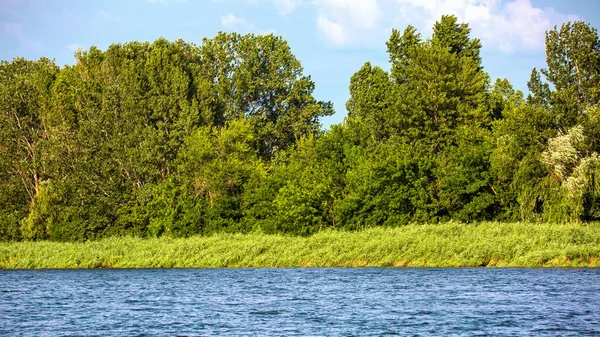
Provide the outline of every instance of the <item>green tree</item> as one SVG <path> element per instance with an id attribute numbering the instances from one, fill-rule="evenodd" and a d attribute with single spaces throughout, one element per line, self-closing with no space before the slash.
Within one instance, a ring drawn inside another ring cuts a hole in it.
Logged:
<path id="1" fill-rule="evenodd" d="M 493 107 L 502 118 L 495 120 L 493 124 L 493 149 L 490 155 L 490 172 L 492 179 L 492 191 L 496 196 L 499 203 L 498 218 L 511 221 L 522 220 L 538 220 L 541 212 L 540 204 L 542 188 L 540 182 L 545 175 L 544 169 L 537 158 L 539 154 L 543 150 L 548 139 L 554 135 L 554 119 L 549 109 L 541 104 L 531 102 L 531 96 L 525 101 L 521 93 L 502 81 L 497 81 L 491 96 Z"/>
<path id="2" fill-rule="evenodd" d="M 530 94 L 528 94 L 527 101 L 529 104 L 547 107 L 550 93 L 550 89 L 547 83 L 542 82 L 541 78 L 540 73 L 536 68 L 533 68 L 530 78 L 527 85 L 530 92 Z"/>
<path id="3" fill-rule="evenodd" d="M 600 42 L 596 29 L 584 22 L 577 21 L 563 24 L 560 29 L 556 27 L 546 33 L 546 62 L 548 67 L 540 71 L 554 87 L 551 97 L 553 109 L 560 118 L 557 122 L 562 126 L 571 126 L 577 123 L 588 107 L 600 103 Z"/>
<path id="4" fill-rule="evenodd" d="M 211 80 L 213 96 L 211 107 L 214 112 L 214 125 L 220 125 L 235 119 L 248 119 L 254 127 L 256 145 L 262 158 L 268 159 L 278 150 L 287 148 L 303 135 L 315 134 L 320 130 L 319 117 L 333 114 L 331 103 L 317 101 L 312 95 L 315 86 L 311 78 L 302 74 L 303 70 L 300 63 L 291 52 L 290 47 L 282 38 L 271 35 L 241 35 L 234 33 L 220 33 L 212 39 L 204 39 L 201 48 L 202 67 L 201 72 L 203 77 Z"/>
<path id="5" fill-rule="evenodd" d="M 434 24 L 433 29 L 432 41 L 436 44 L 450 49 L 450 53 L 462 57 L 466 57 L 471 59 L 481 68 L 481 58 L 480 56 L 481 44 L 479 39 L 470 37 L 471 30 L 467 23 L 458 23 L 458 18 L 453 15 L 443 15 L 440 20 Z"/>
<path id="6" fill-rule="evenodd" d="M 398 130 L 401 126 L 393 124 L 399 119 L 395 118 L 393 89 L 394 87 L 387 73 L 382 69 L 367 62 L 360 70 L 353 75 L 350 81 L 350 98 L 346 105 L 348 113 L 348 118 L 347 122 L 352 124 L 354 129 L 360 134 L 360 139 L 369 142 L 379 142 L 388 138 Z"/>
<path id="7" fill-rule="evenodd" d="M 534 67 L 528 85 L 530 92 L 526 104 L 510 104 L 504 111 L 504 118 L 494 124 L 496 147 L 491 157 L 492 173 L 495 179 L 494 186 L 502 206 L 502 215 L 512 219 L 544 221 L 576 221 L 595 218 L 597 206 L 594 178 L 595 170 L 594 154 L 597 150 L 598 138 L 593 130 L 597 130 L 597 118 L 594 107 L 598 102 L 599 46 L 596 30 L 586 23 L 576 22 L 565 24 L 546 33 L 546 52 L 547 68 L 540 71 L 551 84 L 543 82 L 539 72 Z M 567 160 L 559 159 L 568 152 L 575 156 Z"/>
<path id="8" fill-rule="evenodd" d="M 47 139 L 47 128 L 44 122 L 45 116 L 49 110 L 49 91 L 58 71 L 58 67 L 51 60 L 44 58 L 37 61 L 30 61 L 20 58 L 16 58 L 11 62 L 1 61 L 0 67 L 0 134 L 0 200 L 2 207 L 0 211 L 0 240 L 14 239 L 21 237 L 19 226 L 19 221 L 25 218 L 28 210 L 40 196 L 42 183 L 50 177 L 43 162 L 44 143 Z M 31 238 L 45 237 L 45 232 L 41 231 Z"/>
<path id="9" fill-rule="evenodd" d="M 467 24 L 458 24 L 455 16 L 444 16 L 434 27 L 434 33 L 431 39 L 423 41 L 414 27 L 408 26 L 403 34 L 394 29 L 387 44 L 391 65 L 390 75 L 368 63 L 352 77 L 350 88 L 351 97 L 347 105 L 349 112 L 347 124 L 357 134 L 363 153 L 356 162 L 357 167 L 351 167 L 348 172 L 348 197 L 344 207 L 345 218 L 351 219 L 358 211 L 364 218 L 347 221 L 378 224 L 414 221 L 437 221 L 453 218 L 467 221 L 490 217 L 489 210 L 495 203 L 489 183 L 489 139 L 492 120 L 488 90 L 489 76 L 482 70 L 479 52 L 481 46 L 479 40 L 469 37 L 470 31 Z M 498 92 L 496 104 L 504 104 Z M 364 217 L 379 214 L 369 219 Z"/>
<path id="10" fill-rule="evenodd" d="M 244 198 L 246 206 L 245 221 L 248 227 L 270 233 L 281 232 L 304 235 L 310 234 L 324 228 L 331 227 L 335 228 L 343 226 L 336 210 L 336 201 L 340 199 L 343 193 L 345 184 L 345 174 L 347 170 L 346 157 L 346 129 L 341 126 L 332 126 L 331 130 L 319 137 L 307 136 L 300 139 L 293 148 L 279 153 L 270 164 L 268 176 L 249 185 Z"/>
<path id="11" fill-rule="evenodd" d="M 262 161 L 253 147 L 255 134 L 249 121 L 242 119 L 228 122 L 224 127 L 206 127 L 199 129 L 187 138 L 185 144 L 185 149 L 181 152 L 179 160 L 179 172 L 191 195 L 199 199 L 202 204 L 202 214 L 203 232 L 211 232 L 225 230 L 244 230 L 239 227 L 244 213 L 243 196 L 246 185 L 263 178 L 266 170 Z"/>

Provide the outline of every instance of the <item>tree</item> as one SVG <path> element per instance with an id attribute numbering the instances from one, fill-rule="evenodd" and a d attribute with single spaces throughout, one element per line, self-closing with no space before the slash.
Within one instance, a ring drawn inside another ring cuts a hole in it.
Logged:
<path id="1" fill-rule="evenodd" d="M 244 197 L 246 211 L 244 220 L 248 227 L 270 233 L 281 232 L 304 235 L 310 234 L 325 228 L 335 228 L 345 225 L 340 219 L 336 207 L 336 202 L 341 199 L 345 187 L 346 161 L 347 129 L 338 125 L 319 137 L 307 136 L 300 139 L 292 149 L 279 152 L 271 163 L 268 175 L 253 184 L 249 184 Z"/>
<path id="2" fill-rule="evenodd" d="M 552 95 L 552 104 L 556 114 L 562 117 L 559 123 L 570 126 L 574 125 L 590 106 L 600 103 L 600 42 L 596 29 L 584 22 L 577 21 L 563 24 L 559 29 L 555 26 L 553 30 L 546 32 L 546 62 L 548 67 L 540 71 L 554 87 Z"/>
<path id="3" fill-rule="evenodd" d="M 256 145 L 262 158 L 269 159 L 278 150 L 287 148 L 304 135 L 316 134 L 321 129 L 317 118 L 334 113 L 330 102 L 318 102 L 312 95 L 314 83 L 309 77 L 302 74 L 303 70 L 300 63 L 291 52 L 289 46 L 282 38 L 271 35 L 246 35 L 219 33 L 215 38 L 203 40 L 201 51 L 202 64 L 201 73 L 203 77 L 210 80 L 213 97 L 211 108 L 214 113 L 214 125 L 220 125 L 235 119 L 248 119 L 254 127 Z"/>
<path id="4" fill-rule="evenodd" d="M 49 176 L 43 162 L 44 143 L 47 139 L 47 128 L 44 122 L 45 116 L 49 110 L 49 91 L 58 71 L 58 67 L 51 60 L 44 58 L 37 61 L 29 61 L 21 58 L 17 58 L 10 62 L 3 61 L 0 65 L 0 130 L 0 181 L 0 203 L 3 207 L 0 213 L 0 239 L 12 239 L 21 237 L 18 223 L 25 215 L 29 207 L 35 204 L 42 190 L 42 184 Z M 40 238 L 45 235 L 42 230 Z M 32 237 L 38 237 L 37 233 Z"/>
<path id="5" fill-rule="evenodd" d="M 203 224 L 202 232 L 210 232 L 226 230 L 242 230 L 239 225 L 244 214 L 243 196 L 247 184 L 260 180 L 266 175 L 266 170 L 253 145 L 255 136 L 252 125 L 249 121 L 241 119 L 228 122 L 224 127 L 205 127 L 198 130 L 186 139 L 185 148 L 180 154 L 178 170 L 190 195 L 194 196 L 201 201 Z"/>
<path id="6" fill-rule="evenodd" d="M 393 85 L 387 73 L 379 67 L 373 67 L 368 61 L 360 70 L 353 75 L 350 81 L 350 98 L 346 105 L 348 112 L 348 122 L 352 124 L 361 135 L 361 139 L 365 141 L 378 142 L 389 138 L 400 126 L 393 124 L 396 120 L 393 109 Z"/>
<path id="7" fill-rule="evenodd" d="M 490 190 L 487 157 L 491 150 L 487 140 L 492 121 L 487 89 L 489 81 L 488 75 L 482 71 L 479 51 L 481 47 L 479 40 L 470 38 L 468 25 L 457 23 L 456 17 L 444 16 L 434 27 L 434 34 L 431 39 L 423 41 L 414 27 L 408 25 L 403 34 L 394 29 L 387 44 L 391 65 L 390 75 L 367 63 L 352 78 L 350 88 L 351 97 L 347 105 L 349 112 L 347 124 L 358 135 L 359 143 L 365 152 L 348 173 L 349 198 L 344 209 L 346 214 L 380 214 L 371 219 L 354 218 L 353 222 L 369 222 L 377 224 L 414 221 L 437 221 L 452 218 L 468 221 L 488 217 L 487 211 L 495 202 Z"/>
<path id="8" fill-rule="evenodd" d="M 152 43 L 132 42 L 112 45 L 104 52 L 95 47 L 76 53 L 76 65 L 62 69 L 50 94 L 52 105 L 47 120 L 49 154 L 46 158 L 47 166 L 52 168 L 52 198 L 46 198 L 47 209 L 60 210 L 46 229 L 46 235 L 57 240 L 83 239 L 127 233 L 144 233 L 152 216 L 145 215 L 141 205 L 151 205 L 150 210 L 165 206 L 163 194 L 179 200 L 181 212 L 208 214 L 214 228 L 227 227 L 241 218 L 240 200 L 246 177 L 233 189 L 216 185 L 214 192 L 222 196 L 208 208 L 199 208 L 206 196 L 193 193 L 187 184 L 188 175 L 181 175 L 177 170 L 196 161 L 187 148 L 198 130 L 208 130 L 221 140 L 238 128 L 249 139 L 247 154 L 238 164 L 240 168 L 258 165 L 252 154 L 258 154 L 264 160 L 268 160 L 279 150 L 286 149 L 302 136 L 317 134 L 319 128 L 318 117 L 332 113 L 330 103 L 317 102 L 312 96 L 314 84 L 309 77 L 302 75 L 302 68 L 285 41 L 272 35 L 260 36 L 221 33 L 212 39 L 205 39 L 200 47 L 179 40 L 171 42 L 161 38 Z M 225 166 L 219 168 L 210 166 L 201 175 L 214 175 L 214 184 L 221 180 L 215 176 L 226 174 L 226 166 L 235 163 L 217 156 L 211 163 Z M 208 225 L 191 227 L 176 216 L 180 229 L 168 225 L 173 235 L 188 235 L 197 230 L 205 230 Z M 229 220 L 217 226 L 216 221 L 222 218 Z M 206 145 L 214 144 L 212 135 Z M 183 158 L 190 159 L 190 163 L 182 163 Z"/>
<path id="9" fill-rule="evenodd" d="M 437 44 L 443 47 L 449 48 L 449 52 L 460 57 L 466 57 L 472 59 L 478 66 L 481 71 L 481 59 L 480 54 L 481 44 L 479 39 L 470 37 L 471 28 L 465 23 L 458 23 L 458 18 L 453 15 L 443 15 L 440 20 L 434 24 L 433 30 L 432 41 Z"/>
<path id="10" fill-rule="evenodd" d="M 532 105 L 548 107 L 550 91 L 549 85 L 541 80 L 540 72 L 535 68 L 533 68 L 530 78 L 527 84 L 529 89 L 530 93 L 527 98 L 527 102 Z"/>

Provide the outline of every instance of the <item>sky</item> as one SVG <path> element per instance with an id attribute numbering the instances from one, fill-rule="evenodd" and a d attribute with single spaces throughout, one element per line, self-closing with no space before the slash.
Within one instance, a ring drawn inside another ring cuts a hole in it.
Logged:
<path id="1" fill-rule="evenodd" d="M 160 37 L 172 40 L 182 38 L 186 41 L 201 44 L 202 39 L 215 36 L 219 31 L 279 35 L 285 39 L 303 66 L 305 75 L 310 75 L 316 86 L 314 94 L 317 99 L 333 102 L 336 114 L 323 119 L 324 126 L 341 122 L 346 115 L 345 103 L 349 97 L 349 78 L 367 61 L 388 70 L 389 66 L 385 43 L 390 36 L 392 28 L 403 30 L 411 24 L 425 37 L 431 36 L 432 24 L 445 14 L 453 14 L 472 28 L 471 36 L 482 39 L 482 56 L 484 68 L 492 78 L 508 78 L 515 88 L 527 91 L 526 84 L 533 67 L 545 68 L 544 40 L 546 31 L 567 21 L 583 20 L 600 29 L 600 0 L 331 0 L 52 0 L 0 0 L 0 59 L 9 61 L 16 57 L 31 59 L 46 57 L 53 59 L 61 66 L 75 63 L 74 52 L 80 48 L 87 49 L 93 45 L 105 50 L 110 44 L 134 41 L 153 41 Z"/>

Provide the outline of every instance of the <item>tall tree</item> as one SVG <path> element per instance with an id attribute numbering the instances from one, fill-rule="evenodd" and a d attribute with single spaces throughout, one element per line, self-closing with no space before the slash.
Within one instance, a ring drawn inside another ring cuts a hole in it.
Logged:
<path id="1" fill-rule="evenodd" d="M 449 48 L 450 53 L 462 57 L 470 58 L 481 67 L 481 56 L 480 58 L 481 43 L 479 39 L 470 37 L 471 28 L 465 23 L 458 23 L 458 18 L 453 15 L 443 15 L 440 20 L 434 24 L 433 29 L 432 41 L 437 44 L 444 47 Z"/>
<path id="2" fill-rule="evenodd" d="M 354 74 L 350 80 L 350 98 L 346 105 L 348 112 L 348 122 L 353 124 L 357 132 L 361 133 L 361 138 L 366 141 L 378 142 L 385 139 L 389 138 L 400 126 L 393 124 L 397 119 L 394 118 L 393 103 L 394 98 L 393 93 L 393 85 L 387 73 L 379 67 L 373 66 L 368 61 L 359 71 Z"/>
<path id="3" fill-rule="evenodd" d="M 530 92 L 528 95 L 527 100 L 528 103 L 533 105 L 547 107 L 550 93 L 550 89 L 548 84 L 543 82 L 541 78 L 540 73 L 536 68 L 533 68 L 532 73 L 531 71 L 530 79 L 527 84 L 528 88 Z"/>
<path id="4" fill-rule="evenodd" d="M 370 219 L 378 223 L 390 223 L 385 210 L 401 223 L 411 220 L 426 221 L 453 218 L 468 220 L 484 217 L 487 209 L 495 202 L 490 193 L 487 157 L 490 151 L 487 140 L 492 121 L 487 89 L 490 77 L 482 70 L 479 53 L 481 46 L 479 40 L 471 38 L 468 25 L 457 23 L 456 17 L 444 16 L 434 27 L 434 36 L 424 42 L 414 27 L 408 26 L 402 34 L 394 29 L 387 44 L 391 65 L 390 75 L 368 63 L 351 79 L 348 126 L 360 132 L 361 145 L 366 149 L 365 157 L 356 163 L 361 167 L 348 171 L 355 179 L 348 186 L 356 191 L 349 193 L 357 204 L 352 212 L 366 213 L 366 209 L 380 209 L 383 217 Z M 372 179 L 378 169 L 388 180 L 395 170 L 394 179 L 379 183 Z M 383 156 L 392 154 L 382 148 L 403 152 L 394 155 L 394 160 L 384 160 Z M 371 188 L 356 182 L 372 181 Z M 387 190 L 390 185 L 395 191 Z"/>
<path id="5" fill-rule="evenodd" d="M 234 33 L 219 33 L 215 38 L 204 39 L 201 47 L 202 67 L 202 76 L 212 81 L 214 121 L 215 125 L 222 125 L 227 121 L 243 118 L 249 120 L 255 127 L 257 147 L 262 157 L 268 159 L 279 149 L 286 149 L 303 135 L 315 134 L 320 128 L 319 117 L 334 113 L 330 102 L 318 102 L 312 95 L 315 87 L 310 77 L 303 75 L 301 64 L 291 52 L 289 45 L 280 37 L 272 35 L 241 35 Z"/>
<path id="6" fill-rule="evenodd" d="M 50 110 L 49 92 L 59 68 L 51 60 L 44 58 L 37 61 L 30 61 L 20 58 L 16 58 L 11 62 L 1 61 L 0 66 L 0 132 L 0 186 L 0 203 L 2 207 L 0 218 L 0 238 L 13 238 L 20 237 L 19 223 L 28 209 L 36 204 L 43 193 L 43 182 L 50 177 L 43 164 L 44 142 L 47 138 L 47 129 L 44 123 L 45 114 Z M 26 236 L 43 238 L 45 234 L 43 228 L 39 228 L 38 224 L 30 225 L 25 222 L 24 227 L 27 232 Z"/>
<path id="7" fill-rule="evenodd" d="M 548 67 L 540 70 L 555 89 L 552 96 L 552 104 L 557 113 L 564 116 L 564 123 L 572 125 L 584 114 L 587 108 L 600 102 L 600 42 L 596 29 L 584 22 L 578 21 L 562 24 L 560 29 L 556 27 L 546 33 L 546 62 Z"/>

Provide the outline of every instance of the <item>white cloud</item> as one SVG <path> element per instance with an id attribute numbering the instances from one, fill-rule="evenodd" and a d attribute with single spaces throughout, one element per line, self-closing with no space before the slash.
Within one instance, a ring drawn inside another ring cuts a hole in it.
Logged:
<path id="1" fill-rule="evenodd" d="M 421 10 L 424 16 L 417 15 L 430 27 L 445 14 L 452 14 L 457 16 L 460 21 L 467 22 L 472 29 L 472 36 L 479 37 L 485 42 L 496 46 L 504 51 L 511 51 L 515 49 L 543 49 L 545 32 L 550 29 L 556 24 L 575 19 L 577 17 L 561 14 L 550 8 L 540 8 L 532 6 L 530 0 L 517 0 L 504 2 L 493 0 L 430 0 L 426 1 L 412 0 L 397 0 L 406 20 L 410 14 L 414 19 L 414 10 Z"/>
<path id="2" fill-rule="evenodd" d="M 272 0 L 282 15 L 286 15 L 294 11 L 302 2 L 301 0 Z"/>
<path id="3" fill-rule="evenodd" d="M 221 17 L 221 23 L 223 27 L 234 30 L 239 31 L 249 31 L 254 29 L 255 27 L 245 19 L 237 17 L 230 13 Z"/>
<path id="4" fill-rule="evenodd" d="M 332 16 L 338 19 L 346 18 L 355 25 L 360 27 L 367 28 L 373 27 L 378 21 L 382 14 L 379 6 L 376 0 L 315 0 L 314 3 L 322 12 L 327 12 Z"/>
<path id="5" fill-rule="evenodd" d="M 300 6 L 307 7 L 312 7 L 316 12 L 317 19 L 316 24 L 318 31 L 323 34 L 324 38 L 336 45 L 345 46 L 352 46 L 373 43 L 373 35 L 381 35 L 381 26 L 382 12 L 376 0 L 270 0 L 279 10 L 280 14 L 284 16 L 290 14 Z M 258 4 L 258 0 L 245 0 L 248 2 Z"/>
<path id="6" fill-rule="evenodd" d="M 330 20 L 324 16 L 319 16 L 317 23 L 317 27 L 329 40 L 338 45 L 342 45 L 346 43 L 348 39 L 344 31 L 344 28 L 339 24 Z"/>
<path id="7" fill-rule="evenodd" d="M 230 13 L 225 16 L 221 16 L 221 23 L 224 27 L 231 28 L 235 28 L 235 27 L 240 25 L 244 25 L 246 22 L 243 18 L 239 18 Z"/>
<path id="8" fill-rule="evenodd" d="M 545 31 L 564 22 L 577 19 L 577 17 L 560 13 L 551 8 L 541 8 L 533 6 L 530 0 L 244 0 L 250 4 L 258 5 L 269 2 L 278 8 L 281 15 L 288 15 L 300 7 L 309 8 L 315 12 L 317 30 L 325 39 L 334 45 L 344 47 L 372 47 L 379 46 L 389 37 L 391 26 L 402 30 L 408 23 L 415 26 L 426 36 L 433 24 L 446 14 L 456 15 L 460 22 L 467 22 L 472 30 L 472 36 L 481 38 L 485 46 L 490 46 L 506 52 L 517 50 L 540 50 L 544 48 Z M 251 31 L 255 27 L 242 19 L 229 14 L 221 18 L 222 25 L 231 29 Z M 176 0 L 149 0 L 153 1 L 178 1 Z"/>
<path id="9" fill-rule="evenodd" d="M 338 45 L 352 45 L 368 43 L 373 40 L 373 34 L 379 34 L 381 29 L 380 25 L 382 17 L 382 12 L 376 0 L 313 0 L 312 5 L 316 7 L 317 13 L 317 27 L 322 34 L 330 41 Z"/>

